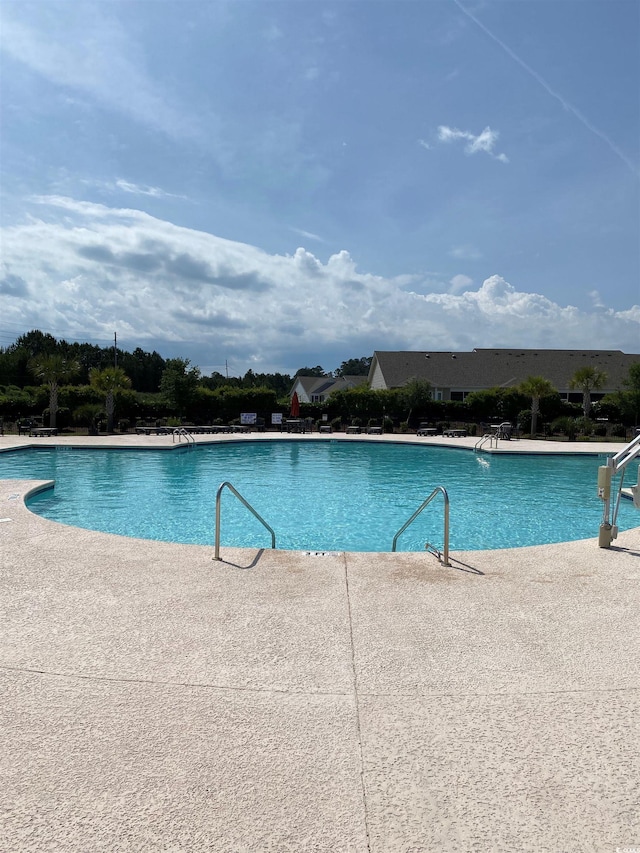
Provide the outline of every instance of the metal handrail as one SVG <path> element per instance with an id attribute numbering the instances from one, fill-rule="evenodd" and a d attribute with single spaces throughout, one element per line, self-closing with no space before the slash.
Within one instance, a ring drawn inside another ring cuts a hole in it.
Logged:
<path id="1" fill-rule="evenodd" d="M 442 494 L 444 499 L 444 542 L 442 560 L 444 566 L 450 566 L 449 557 L 449 497 L 446 489 L 442 486 L 437 486 L 395 535 L 392 546 L 392 552 L 396 552 L 396 545 L 399 537 L 410 525 L 427 506 L 438 493 Z"/>
<path id="2" fill-rule="evenodd" d="M 605 465 L 599 467 L 598 484 L 598 495 L 603 501 L 603 513 L 599 536 L 599 547 L 608 548 L 618 535 L 617 519 L 624 481 L 625 472 L 628 465 L 640 455 L 640 435 L 637 435 L 616 454 L 608 458 Z M 612 480 L 616 473 L 620 475 L 617 487 L 617 495 L 614 500 L 613 511 L 610 518 L 612 497 L 611 492 Z M 640 468 L 638 477 L 639 483 L 633 488 L 637 489 L 640 484 Z"/>
<path id="3" fill-rule="evenodd" d="M 276 540 L 275 533 L 268 523 L 262 517 L 236 489 L 230 482 L 226 481 L 219 486 L 216 495 L 215 526 L 215 559 L 220 561 L 220 523 L 221 493 L 225 487 L 229 488 L 233 493 L 253 514 L 267 529 L 271 533 L 272 541 L 272 549 L 276 548 Z"/>
<path id="4" fill-rule="evenodd" d="M 498 446 L 498 436 L 493 433 L 485 433 L 476 443 L 474 447 L 474 451 L 479 451 L 488 439 L 490 448 L 493 446 L 493 441 L 495 440 L 496 449 Z"/>
<path id="5" fill-rule="evenodd" d="M 183 435 L 189 445 L 191 441 L 195 447 L 196 442 L 194 436 L 185 429 L 186 428 L 180 427 L 182 428 L 175 428 L 172 433 L 172 439 L 175 444 L 175 436 L 178 435 L 180 444 L 180 442 Z"/>
<path id="6" fill-rule="evenodd" d="M 640 454 L 640 433 L 617 453 L 607 460 L 607 465 L 613 468 L 615 472 L 622 470 L 635 458 Z"/>

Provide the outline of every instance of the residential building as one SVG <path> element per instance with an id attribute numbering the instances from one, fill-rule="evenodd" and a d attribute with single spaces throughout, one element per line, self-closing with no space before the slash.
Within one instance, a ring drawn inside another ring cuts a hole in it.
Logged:
<path id="1" fill-rule="evenodd" d="M 344 376 L 340 377 L 326 376 L 319 377 L 311 376 L 297 376 L 290 393 L 290 398 L 297 391 L 299 402 L 322 403 L 334 392 L 350 389 L 367 383 L 367 376 Z"/>
<path id="2" fill-rule="evenodd" d="M 570 387 L 571 380 L 578 369 L 588 366 L 604 371 L 606 380 L 602 388 L 592 394 L 592 400 L 596 401 L 606 394 L 618 390 L 623 390 L 631 365 L 640 362 L 640 354 L 626 354 L 618 350 L 506 349 L 487 349 L 477 348 L 470 352 L 412 351 L 374 351 L 368 379 L 371 389 L 387 389 L 401 387 L 411 378 L 426 380 L 431 384 L 433 400 L 464 400 L 469 393 L 497 387 L 514 388 L 530 376 L 543 376 L 557 388 L 562 398 L 572 402 L 582 402 L 582 392 Z"/>

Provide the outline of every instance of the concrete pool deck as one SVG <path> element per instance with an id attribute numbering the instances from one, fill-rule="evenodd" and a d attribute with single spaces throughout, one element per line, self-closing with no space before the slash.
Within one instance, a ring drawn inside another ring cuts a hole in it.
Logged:
<path id="1" fill-rule="evenodd" d="M 338 851 L 384 853 L 429 851 L 613 851 L 640 846 L 640 664 L 640 527 L 621 533 L 611 549 L 598 549 L 597 537 L 573 543 L 488 552 L 453 552 L 449 569 L 428 554 L 327 554 L 222 548 L 222 562 L 213 561 L 213 548 L 136 540 L 64 526 L 29 513 L 23 499 L 33 482 L 0 480 L 0 697 L 0 849 L 14 851 Z M 172 437 L 34 438 L 3 436 L 0 450 L 29 445 L 170 446 Z M 622 445 L 520 441 L 499 443 L 504 450 L 614 453 Z M 476 439 L 426 439 L 418 442 L 473 447 Z"/>

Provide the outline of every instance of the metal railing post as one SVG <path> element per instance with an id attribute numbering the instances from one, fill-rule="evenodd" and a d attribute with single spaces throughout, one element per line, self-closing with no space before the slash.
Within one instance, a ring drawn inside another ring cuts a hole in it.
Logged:
<path id="1" fill-rule="evenodd" d="M 214 560 L 220 560 L 220 529 L 221 507 L 221 495 L 224 488 L 228 488 L 241 502 L 263 525 L 271 534 L 272 542 L 271 546 L 274 550 L 276 546 L 276 540 L 275 533 L 268 523 L 262 517 L 236 489 L 230 482 L 226 481 L 219 486 L 216 495 L 215 522 L 215 535 Z"/>
<path id="2" fill-rule="evenodd" d="M 396 547 L 397 541 L 401 534 L 405 531 L 430 503 L 437 494 L 442 494 L 444 499 L 444 541 L 442 557 L 443 566 L 450 566 L 449 557 L 449 497 L 446 489 L 442 486 L 438 485 L 394 536 L 392 547 L 392 552 L 396 552 Z"/>

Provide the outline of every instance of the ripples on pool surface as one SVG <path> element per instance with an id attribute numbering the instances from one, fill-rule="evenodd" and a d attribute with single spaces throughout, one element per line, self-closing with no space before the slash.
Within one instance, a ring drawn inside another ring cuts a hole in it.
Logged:
<path id="1" fill-rule="evenodd" d="M 462 550 L 501 548 L 597 537 L 603 505 L 596 497 L 597 469 L 604 459 L 593 456 L 482 456 L 465 450 L 382 443 L 326 441 L 241 442 L 197 447 L 194 451 L 46 449 L 0 454 L 0 478 L 56 479 L 55 490 L 39 494 L 29 501 L 30 509 L 58 522 L 130 536 L 206 545 L 214 542 L 215 494 L 222 481 L 230 481 L 275 530 L 277 548 L 303 550 L 389 551 L 396 532 L 437 485 L 445 486 L 450 496 L 450 548 Z M 222 546 L 270 547 L 270 535 L 227 489 L 222 495 Z M 443 547 L 443 502 L 439 495 L 398 541 L 398 550 L 423 550 L 425 541 Z M 618 518 L 621 530 L 636 524 L 632 508 L 623 504 Z"/>

